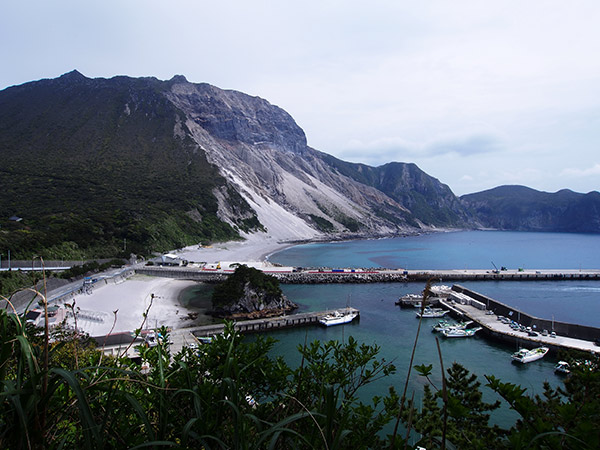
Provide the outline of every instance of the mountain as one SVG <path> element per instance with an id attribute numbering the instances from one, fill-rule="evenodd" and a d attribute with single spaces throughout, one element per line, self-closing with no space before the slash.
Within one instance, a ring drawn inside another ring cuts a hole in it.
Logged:
<path id="1" fill-rule="evenodd" d="M 298 237 L 314 236 L 316 232 L 337 233 L 394 234 L 416 229 L 427 229 L 440 226 L 462 226 L 466 225 L 464 209 L 449 188 L 412 165 L 398 163 L 378 168 L 344 162 L 307 146 L 305 134 L 286 112 L 262 99 L 234 91 L 224 91 L 209 85 L 188 83 L 179 78 L 165 94 L 188 118 L 186 125 L 194 139 L 207 154 L 208 160 L 222 169 L 222 173 L 253 208 L 267 229 L 281 228 L 280 223 L 294 224 L 286 231 Z M 446 218 L 424 213 L 436 208 L 444 202 L 459 210 Z M 283 209 L 275 208 L 265 200 L 272 201 Z M 412 182 L 419 179 L 418 188 Z"/>
<path id="2" fill-rule="evenodd" d="M 55 259 L 144 254 L 206 242 L 239 239 L 252 233 L 288 240 L 393 235 L 444 228 L 493 228 L 509 230 L 600 232 L 599 193 L 580 194 L 565 190 L 552 194 L 518 186 L 506 186 L 457 198 L 448 187 L 419 169 L 415 164 L 394 162 L 377 167 L 347 162 L 309 147 L 304 132 L 287 112 L 263 99 L 201 83 L 190 83 L 181 75 L 164 82 L 153 78 L 116 77 L 109 79 L 90 79 L 74 70 L 58 78 L 35 81 L 0 91 L 0 181 L 4 191 L 0 199 L 0 248 L 12 251 L 13 258 L 27 259 L 37 255 Z"/>
<path id="3" fill-rule="evenodd" d="M 56 258 L 125 255 L 131 252 L 144 254 L 209 241 L 234 239 L 258 232 L 282 239 L 304 239 L 324 236 L 391 235 L 419 230 L 472 226 L 473 219 L 449 188 L 411 164 L 391 163 L 377 168 L 345 162 L 309 147 L 304 133 L 287 112 L 261 98 L 204 84 L 189 83 L 182 75 L 163 82 L 154 78 L 115 77 L 110 79 L 89 79 L 75 70 L 60 77 L 27 83 L 0 91 L 0 182 L 4 191 L 0 199 L 0 247 L 13 250 L 13 258 L 27 258 L 39 254 Z M 23 220 L 8 220 L 15 215 Z"/>
<path id="4" fill-rule="evenodd" d="M 600 233 L 600 193 L 595 191 L 586 194 L 576 193 L 566 189 L 553 193 L 542 192 L 523 186 L 501 186 L 490 190 L 462 196 L 459 201 L 473 213 L 484 227 L 506 230 Z"/>
<path id="5" fill-rule="evenodd" d="M 100 255 L 111 256 L 122 250 L 142 253 L 176 247 L 202 240 L 235 238 L 238 234 L 232 226 L 249 227 L 258 223 L 251 209 L 219 173 L 218 168 L 208 163 L 205 155 L 183 129 L 182 124 L 187 118 L 162 94 L 163 84 L 153 79 L 134 79 L 119 77 L 109 80 L 86 78 L 76 71 L 56 79 L 38 81 L 0 91 L 0 181 L 4 189 L 0 201 L 1 232 L 0 241 L 3 248 L 12 249 L 14 257 L 28 258 L 46 248 L 45 256 L 64 257 Z M 236 220 L 229 224 L 219 220 L 215 191 L 238 209 Z M 6 222 L 7 218 L 14 215 L 24 219 L 18 223 Z"/>

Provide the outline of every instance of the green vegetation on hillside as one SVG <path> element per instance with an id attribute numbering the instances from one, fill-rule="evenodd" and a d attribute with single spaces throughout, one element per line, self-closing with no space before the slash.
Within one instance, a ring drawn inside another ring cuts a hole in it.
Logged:
<path id="1" fill-rule="evenodd" d="M 29 272 L 17 270 L 12 270 L 10 271 L 4 271 L 0 272 L 0 296 L 8 297 L 13 293 L 27 286 L 34 286 L 40 279 L 41 274 L 33 271 Z"/>
<path id="2" fill-rule="evenodd" d="M 110 80 L 88 79 L 70 73 L 55 80 L 44 80 L 0 91 L 0 182 L 4 188 L 0 200 L 0 249 L 10 249 L 15 259 L 25 259 L 40 255 L 47 259 L 127 256 L 131 253 L 146 254 L 204 242 L 239 238 L 238 231 L 217 217 L 218 204 L 212 190 L 220 189 L 242 215 L 251 209 L 233 189 L 227 189 L 225 181 L 207 160 L 204 152 L 186 134 L 185 115 L 174 107 L 162 94 L 165 84 L 156 80 L 119 77 Z M 250 213 L 239 223 L 240 228 L 246 230 L 260 226 Z M 22 217 L 20 222 L 8 221 L 12 215 Z"/>

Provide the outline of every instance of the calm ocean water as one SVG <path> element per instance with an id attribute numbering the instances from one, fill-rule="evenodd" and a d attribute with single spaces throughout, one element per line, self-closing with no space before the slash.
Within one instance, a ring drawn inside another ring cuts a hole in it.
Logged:
<path id="1" fill-rule="evenodd" d="M 406 268 L 404 269 L 494 269 L 494 264 L 499 268 L 503 266 L 513 269 L 520 267 L 525 268 L 550 269 L 600 269 L 600 235 L 581 234 L 508 232 L 484 231 L 448 232 L 398 238 L 298 245 L 271 256 L 270 260 L 286 265 L 305 266 Z"/>
<path id="2" fill-rule="evenodd" d="M 374 267 L 420 269 L 493 268 L 492 263 L 510 268 L 571 269 L 600 268 L 600 235 L 472 231 L 434 234 L 402 238 L 299 245 L 270 256 L 271 261 L 293 266 Z M 384 394 L 390 384 L 401 391 L 408 369 L 408 363 L 418 324 L 414 311 L 394 306 L 397 298 L 407 293 L 419 293 L 425 286 L 421 283 L 317 285 L 284 285 L 283 289 L 286 295 L 301 306 L 301 310 L 316 310 L 345 306 L 348 302 L 361 311 L 360 321 L 349 325 L 327 328 L 314 327 L 277 332 L 272 334 L 279 341 L 275 351 L 285 356 L 293 363 L 299 361 L 295 348 L 306 340 L 345 340 L 350 334 L 361 342 L 380 345 L 380 355 L 397 366 L 397 374 L 364 392 L 365 397 Z M 600 281 L 585 281 L 531 282 L 462 282 L 465 286 L 537 316 L 600 327 Z M 519 366 L 511 363 L 510 356 L 517 346 L 498 344 L 477 337 L 464 340 L 440 340 L 445 368 L 456 360 L 478 376 L 485 385 L 484 375 L 494 375 L 505 381 L 519 384 L 534 393 L 541 393 L 543 380 L 557 386 L 561 379 L 552 371 L 557 357 L 549 356 L 538 362 Z M 435 319 L 424 320 L 414 364 L 431 363 L 439 375 L 439 364 L 434 334 L 430 331 Z M 510 424 L 516 417 L 507 407 L 493 417 L 499 424 Z M 419 398 L 424 382 L 413 373 L 411 387 Z M 495 400 L 495 396 L 485 388 L 487 400 Z M 434 382 L 439 383 L 441 378 L 436 374 Z"/>
<path id="3" fill-rule="evenodd" d="M 374 267 L 420 269 L 447 269 L 466 268 L 493 269 L 492 260 L 497 266 L 552 269 L 600 268 L 600 235 L 472 231 L 468 232 L 440 233 L 403 238 L 300 245 L 272 255 L 269 260 L 286 265 L 309 267 Z M 320 310 L 350 305 L 361 310 L 360 322 L 328 328 L 309 327 L 270 333 L 278 342 L 273 350 L 293 364 L 300 362 L 296 347 L 307 341 L 346 340 L 351 335 L 359 341 L 380 346 L 380 356 L 396 365 L 398 373 L 363 391 L 363 399 L 385 394 L 391 384 L 401 393 L 418 325 L 414 310 L 400 308 L 393 303 L 404 294 L 421 292 L 423 283 L 377 283 L 373 284 L 282 285 L 283 292 L 300 306 L 300 311 Z M 530 282 L 462 282 L 465 286 L 537 316 L 600 327 L 600 282 L 594 281 Z M 552 371 L 557 357 L 550 356 L 533 363 L 519 366 L 512 364 L 510 356 L 517 346 L 496 344 L 477 336 L 470 339 L 440 340 L 445 368 L 456 360 L 478 376 L 485 385 L 484 375 L 495 375 L 504 381 L 519 384 L 534 393 L 541 393 L 543 380 L 557 386 L 562 380 Z M 434 333 L 430 331 L 435 318 L 423 321 L 415 362 L 434 365 L 434 382 L 439 386 L 439 363 Z M 494 415 L 494 422 L 506 425 L 513 423 L 516 416 L 506 407 Z M 425 381 L 412 373 L 410 387 L 419 399 Z M 496 400 L 496 396 L 484 388 L 486 401 Z"/>

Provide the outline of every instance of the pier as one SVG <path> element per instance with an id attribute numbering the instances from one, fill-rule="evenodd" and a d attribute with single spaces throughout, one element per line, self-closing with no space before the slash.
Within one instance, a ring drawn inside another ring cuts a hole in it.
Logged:
<path id="1" fill-rule="evenodd" d="M 596 345 L 595 341 L 600 338 L 600 329 L 587 326 L 552 321 L 535 317 L 471 290 L 465 288 L 459 285 L 454 285 L 448 298 L 440 301 L 444 308 L 450 310 L 450 314 L 455 318 L 471 320 L 482 327 L 481 333 L 490 338 L 508 343 L 526 347 L 532 347 L 545 346 L 556 352 L 560 349 L 575 350 L 600 353 L 600 346 Z M 513 330 L 508 324 L 499 320 L 499 316 L 506 317 L 532 329 L 537 335 L 531 336 L 524 332 Z M 542 330 L 548 330 L 548 335 L 541 335 Z M 557 335 L 549 335 L 553 330 Z"/>
<path id="2" fill-rule="evenodd" d="M 359 314 L 359 310 L 351 307 L 338 309 L 295 314 L 266 318 L 238 321 L 234 322 L 234 326 L 235 330 L 243 334 L 254 333 L 274 330 L 288 328 L 316 325 L 323 316 L 337 312 L 354 312 Z M 216 335 L 222 333 L 224 329 L 224 323 L 200 326 L 181 330 L 192 334 L 197 337 L 206 337 Z"/>

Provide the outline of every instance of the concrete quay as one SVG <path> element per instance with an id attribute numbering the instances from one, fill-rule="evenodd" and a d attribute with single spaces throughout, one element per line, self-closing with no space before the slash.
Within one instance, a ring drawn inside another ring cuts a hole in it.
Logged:
<path id="1" fill-rule="evenodd" d="M 595 345 L 594 340 L 600 338 L 600 329 L 580 325 L 549 321 L 531 316 L 501 303 L 459 286 L 455 285 L 452 293 L 447 299 L 439 301 L 444 308 L 450 310 L 450 315 L 456 318 L 471 320 L 483 328 L 479 333 L 489 338 L 523 347 L 531 348 L 544 346 L 555 352 L 561 349 L 568 350 L 576 350 L 596 353 L 600 353 L 600 346 Z M 498 313 L 525 326 L 530 326 L 539 335 L 530 337 L 527 333 L 513 330 L 508 324 L 501 322 L 498 318 Z M 554 330 L 556 334 L 555 338 L 549 335 L 543 336 L 540 332 L 545 329 L 550 332 Z M 490 299 L 493 303 L 485 302 Z M 500 308 L 501 305 L 507 309 Z"/>
<path id="2" fill-rule="evenodd" d="M 600 269 L 588 269 L 582 270 L 574 269 L 528 269 L 506 270 L 500 271 L 477 269 L 457 269 L 454 270 L 405 271 L 409 281 L 426 281 L 431 279 L 435 280 L 452 281 L 530 281 L 575 280 L 600 280 Z"/>
<path id="3" fill-rule="evenodd" d="M 276 277 L 281 283 L 288 284 L 352 283 L 358 283 L 424 281 L 432 280 L 437 281 L 482 281 L 487 280 L 494 281 L 579 280 L 600 280 L 600 269 L 572 270 L 514 270 L 498 271 L 478 269 L 432 270 L 376 269 L 333 269 L 329 268 L 313 269 L 301 269 L 289 267 L 279 267 L 261 270 Z M 153 276 L 193 280 L 212 283 L 222 282 L 234 269 L 218 269 L 207 271 L 201 268 L 189 267 L 176 267 L 144 266 L 135 269 L 137 273 Z"/>

